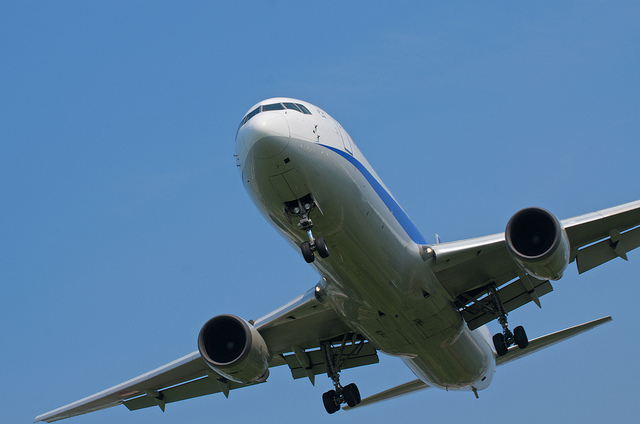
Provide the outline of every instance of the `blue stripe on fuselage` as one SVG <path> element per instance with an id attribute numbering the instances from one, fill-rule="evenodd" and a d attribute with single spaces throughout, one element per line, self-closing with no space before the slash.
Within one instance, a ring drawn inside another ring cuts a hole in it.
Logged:
<path id="1" fill-rule="evenodd" d="M 421 233 L 399 205 L 387 191 L 367 169 L 367 168 L 350 154 L 334 147 L 326 145 L 320 145 L 338 154 L 355 166 L 366 179 L 381 199 L 391 212 L 395 218 L 411 239 L 413 241 L 418 244 L 427 244 Z"/>

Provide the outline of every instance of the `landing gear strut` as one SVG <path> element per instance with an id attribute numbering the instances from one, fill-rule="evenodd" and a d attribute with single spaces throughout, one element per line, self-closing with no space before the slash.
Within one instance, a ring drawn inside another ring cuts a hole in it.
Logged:
<path id="1" fill-rule="evenodd" d="M 504 333 L 498 333 L 493 336 L 493 342 L 498 356 L 503 356 L 508 352 L 508 348 L 513 345 L 517 345 L 521 349 L 528 347 L 528 339 L 525 331 L 522 326 L 518 326 L 514 329 L 513 333 L 509 330 L 507 320 L 507 314 L 500 299 L 494 286 L 490 287 L 490 288 L 490 295 L 493 301 L 495 310 L 499 313 L 498 321 L 502 328 Z"/>
<path id="2" fill-rule="evenodd" d="M 340 383 L 339 372 L 339 368 L 331 354 L 331 346 L 327 343 L 323 343 L 321 346 L 327 368 L 327 373 L 334 383 L 334 390 L 330 390 L 324 393 L 322 397 L 323 403 L 326 410 L 329 414 L 333 414 L 339 410 L 341 405 L 345 403 L 350 407 L 356 407 L 361 401 L 361 397 L 358 389 L 356 385 L 352 383 L 343 387 Z"/>
<path id="3" fill-rule="evenodd" d="M 315 259 L 314 252 L 317 252 L 321 258 L 325 258 L 329 256 L 329 249 L 323 236 L 314 237 L 312 231 L 313 223 L 309 215 L 313 208 L 318 206 L 310 193 L 302 198 L 285 203 L 285 211 L 287 216 L 294 215 L 299 217 L 298 227 L 302 230 L 306 232 L 309 240 L 305 241 L 300 244 L 301 251 L 304 258 L 307 263 L 312 263 Z"/>

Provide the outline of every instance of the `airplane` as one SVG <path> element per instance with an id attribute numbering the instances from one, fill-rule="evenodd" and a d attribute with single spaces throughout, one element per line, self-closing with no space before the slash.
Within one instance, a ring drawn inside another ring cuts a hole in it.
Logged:
<path id="1" fill-rule="evenodd" d="M 580 274 L 618 257 L 627 260 L 628 252 L 640 246 L 640 200 L 561 221 L 545 209 L 530 206 L 515 213 L 506 224 L 505 232 L 461 241 L 428 243 L 389 191 L 343 127 L 325 111 L 305 101 L 288 98 L 271 98 L 252 106 L 242 118 L 235 137 L 235 161 L 246 190 L 262 214 L 319 274 L 321 280 L 306 292 L 260 319 L 250 321 L 227 313 L 212 317 L 199 331 L 197 351 L 116 386 L 36 417 L 35 421 L 51 422 L 122 404 L 130 410 L 159 406 L 163 412 L 167 403 L 220 392 L 228 397 L 231 390 L 266 382 L 271 368 L 288 365 L 294 379 L 307 378 L 315 385 L 315 375 L 326 374 L 334 387 L 322 395 L 323 406 L 330 414 L 430 388 L 474 392 L 489 388 L 497 366 L 516 360 L 612 320 L 605 317 L 530 340 L 521 325 L 510 330 L 507 314 L 531 301 L 540 306 L 540 298 L 553 290 L 551 282 L 560 279 L 568 265 L 575 261 Z M 339 378 L 341 370 L 378 363 L 378 351 L 401 359 L 418 379 L 363 399 L 355 383 L 343 385 Z M 485 324 L 497 319 L 503 331 L 492 336 Z"/>

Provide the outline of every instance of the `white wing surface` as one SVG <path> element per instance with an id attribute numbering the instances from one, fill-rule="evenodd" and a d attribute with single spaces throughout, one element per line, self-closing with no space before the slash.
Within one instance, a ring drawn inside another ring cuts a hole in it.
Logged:
<path id="1" fill-rule="evenodd" d="M 612 317 L 606 317 L 572 327 L 534 339 L 529 342 L 529 346 L 525 349 L 521 349 L 516 346 L 510 347 L 506 355 L 496 357 L 496 362 L 498 366 L 505 364 L 524 357 L 543 349 L 566 340 L 601 325 L 611 321 Z M 355 408 L 359 408 L 368 405 L 428 389 L 430 386 L 418 379 L 416 379 L 368 397 L 363 399 Z M 342 408 L 346 410 L 353 408 L 346 406 Z"/>
<path id="2" fill-rule="evenodd" d="M 553 290 L 550 281 L 536 279 L 520 269 L 507 250 L 504 233 L 466 240 L 423 246 L 423 253 L 432 257 L 433 263 L 432 267 L 437 277 L 451 296 L 471 329 L 477 328 L 491 321 L 496 317 L 487 299 L 488 287 L 498 288 L 498 294 L 508 312 L 532 301 L 540 305 L 539 298 Z M 582 273 L 617 257 L 627 260 L 627 253 L 640 245 L 640 200 L 630 203 L 561 221 L 569 240 L 570 248 L 570 262 L 576 261 L 579 273 Z"/>
<path id="3" fill-rule="evenodd" d="M 302 376 L 309 377 L 313 382 L 313 375 L 327 371 L 318 352 L 319 341 L 333 340 L 342 341 L 348 340 L 353 346 L 350 357 L 343 367 L 346 368 L 378 362 L 376 351 L 370 345 L 360 338 L 330 309 L 317 300 L 313 289 L 270 314 L 256 321 L 254 325 L 267 344 L 273 356 L 269 366 L 289 365 L 295 378 Z M 214 393 L 222 392 L 228 397 L 229 391 L 246 385 L 228 380 L 219 375 L 206 364 L 197 351 L 147 373 L 83 399 L 36 417 L 34 421 L 52 422 L 122 404 L 132 410 L 158 405 L 163 411 L 167 403 Z"/>

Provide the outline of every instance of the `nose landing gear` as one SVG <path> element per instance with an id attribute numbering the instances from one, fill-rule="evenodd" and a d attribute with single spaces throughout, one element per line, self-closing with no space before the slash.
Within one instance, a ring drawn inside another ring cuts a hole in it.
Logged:
<path id="1" fill-rule="evenodd" d="M 285 203 L 285 211 L 288 216 L 295 215 L 299 217 L 298 228 L 306 232 L 309 240 L 301 243 L 300 247 L 303 257 L 307 263 L 312 263 L 315 259 L 315 251 L 321 258 L 325 258 L 329 256 L 329 249 L 323 236 L 314 237 L 312 232 L 313 222 L 309 216 L 311 212 L 317 205 L 311 194 L 309 194 L 300 199 Z"/>
<path id="2" fill-rule="evenodd" d="M 307 263 L 312 263 L 315 259 L 314 251 L 318 252 L 321 258 L 325 258 L 329 256 L 329 251 L 326 242 L 322 236 L 320 236 L 314 239 L 312 234 L 310 230 L 308 232 L 310 241 L 306 241 L 301 243 L 300 247 L 304 258 Z"/>

